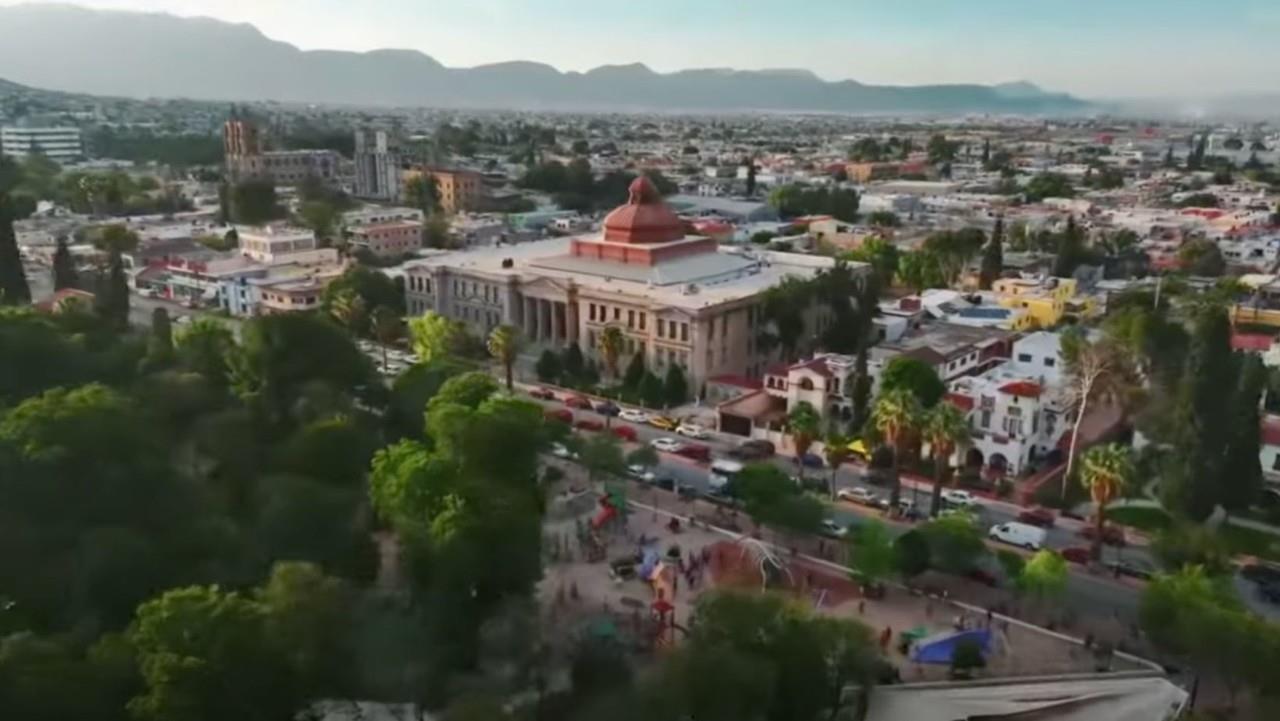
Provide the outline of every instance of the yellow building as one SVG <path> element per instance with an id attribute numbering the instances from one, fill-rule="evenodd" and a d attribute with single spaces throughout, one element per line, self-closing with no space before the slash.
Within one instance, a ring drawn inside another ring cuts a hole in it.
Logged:
<path id="1" fill-rule="evenodd" d="M 1096 302 L 1090 296 L 1077 296 L 1078 287 L 1076 279 L 1060 278 L 1051 278 L 1044 280 L 1013 278 L 1000 278 L 993 283 L 992 292 L 997 296 L 997 303 L 1003 307 L 1025 311 L 1031 322 L 1042 328 L 1057 326 L 1068 313 L 1084 318 L 1091 316 L 1098 311 Z"/>

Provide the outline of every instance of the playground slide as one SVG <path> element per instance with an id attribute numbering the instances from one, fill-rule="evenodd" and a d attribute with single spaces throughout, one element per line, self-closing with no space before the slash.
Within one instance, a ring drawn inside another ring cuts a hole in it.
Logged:
<path id="1" fill-rule="evenodd" d="M 593 518 L 590 525 L 593 530 L 598 530 L 610 521 L 617 516 L 617 510 L 613 505 L 606 503 L 602 503 L 600 509 Z"/>

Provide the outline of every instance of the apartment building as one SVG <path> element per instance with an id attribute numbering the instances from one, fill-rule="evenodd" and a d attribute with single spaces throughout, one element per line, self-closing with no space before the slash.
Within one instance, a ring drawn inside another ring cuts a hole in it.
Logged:
<path id="1" fill-rule="evenodd" d="M 379 258 L 396 258 L 410 253 L 422 247 L 423 223 L 415 221 L 401 221 L 355 227 L 350 232 L 350 245 L 354 248 L 362 248 Z"/>
<path id="2" fill-rule="evenodd" d="M 84 156 L 80 129 L 76 127 L 33 127 L 5 126 L 0 129 L 0 155 L 22 158 L 34 153 L 39 153 L 60 164 L 64 164 L 79 160 Z"/>

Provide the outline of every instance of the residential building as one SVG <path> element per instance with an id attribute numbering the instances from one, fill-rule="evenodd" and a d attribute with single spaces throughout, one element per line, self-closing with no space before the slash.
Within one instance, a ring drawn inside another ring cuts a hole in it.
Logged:
<path id="1" fill-rule="evenodd" d="M 1033 330 L 1038 324 L 1026 309 L 1019 307 L 1010 307 L 999 304 L 996 296 L 990 293 L 967 293 L 946 289 L 927 289 L 918 298 L 929 317 L 952 324 L 1017 331 Z"/>
<path id="2" fill-rule="evenodd" d="M 354 140 L 355 193 L 357 197 L 386 201 L 394 201 L 400 197 L 401 187 L 400 153 L 392 135 L 385 130 L 356 129 Z"/>
<path id="3" fill-rule="evenodd" d="M 779 220 L 777 210 L 763 201 L 693 195 L 676 194 L 669 197 L 665 200 L 675 211 L 684 215 L 718 217 L 738 225 L 760 222 L 770 222 Z"/>
<path id="4" fill-rule="evenodd" d="M 756 377 L 777 358 L 777 351 L 756 343 L 767 321 L 761 307 L 764 293 L 787 277 L 812 278 L 835 262 L 825 257 L 719 248 L 712 238 L 686 234 L 683 223 L 664 202 L 648 180 L 642 177 L 631 184 L 629 201 L 606 216 L 600 233 L 441 253 L 406 269 L 406 296 L 410 314 L 431 310 L 462 321 L 479 334 L 505 322 L 522 330 L 531 353 L 576 343 L 590 356 L 598 357 L 599 340 L 606 328 L 617 328 L 625 335 L 623 366 L 634 353 L 642 353 L 647 367 L 661 376 L 674 364 L 682 367 L 696 393 L 710 377 L 728 375 Z M 807 312 L 806 327 L 818 334 L 832 321 L 828 307 L 817 304 Z"/>
<path id="5" fill-rule="evenodd" d="M 78 127 L 35 127 L 5 126 L 0 129 L 0 155 L 15 157 L 25 157 L 33 153 L 39 153 L 60 164 L 64 164 L 81 159 L 84 155 L 82 147 L 81 132 Z"/>
<path id="6" fill-rule="evenodd" d="M 292 256 L 300 252 L 316 250 L 318 245 L 314 231 L 304 228 L 277 224 L 258 227 L 250 226 L 236 226 L 237 234 L 239 238 L 239 247 L 242 254 L 259 262 L 269 264 L 273 262 L 280 256 Z"/>
<path id="7" fill-rule="evenodd" d="M 404 222 L 412 222 L 423 223 L 425 215 L 421 209 L 405 207 L 370 206 L 363 208 L 344 212 L 342 216 L 342 226 L 349 230 L 362 226 Z"/>
<path id="8" fill-rule="evenodd" d="M 430 168 L 414 168 L 402 172 L 402 183 L 407 183 L 415 177 L 427 176 L 435 181 L 440 208 L 449 213 L 454 213 L 480 209 L 484 201 L 484 188 L 481 175 L 473 171 L 458 169 Z"/>
<path id="9" fill-rule="evenodd" d="M 999 278 L 992 285 L 992 291 L 996 296 L 996 302 L 1003 307 L 1022 310 L 1041 328 L 1054 327 L 1068 315 L 1081 319 L 1090 317 L 1097 312 L 1098 304 L 1090 297 L 1077 297 L 1078 284 L 1074 278 Z"/>
<path id="10" fill-rule="evenodd" d="M 378 258 L 393 258 L 406 255 L 422 247 L 423 224 L 416 221 L 402 221 L 371 225 L 358 226 L 350 231 L 350 244 L 355 248 L 364 248 Z"/>
<path id="11" fill-rule="evenodd" d="M 894 179 L 898 178 L 902 171 L 902 164 L 895 162 L 852 162 L 845 165 L 848 180 L 863 184 L 873 181 Z"/>
<path id="12" fill-rule="evenodd" d="M 823 429 L 832 421 L 847 423 L 852 420 L 852 397 L 857 375 L 855 357 L 837 354 L 819 354 L 807 360 L 792 364 L 780 363 L 765 370 L 762 387 L 755 391 L 730 397 L 717 407 L 717 425 L 720 432 L 770 441 L 780 448 L 786 445 L 785 424 L 788 414 L 802 403 L 808 403 L 821 416 Z"/>

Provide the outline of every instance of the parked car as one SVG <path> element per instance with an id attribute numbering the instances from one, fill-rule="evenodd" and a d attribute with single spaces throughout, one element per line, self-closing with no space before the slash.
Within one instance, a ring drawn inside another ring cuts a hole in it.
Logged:
<path id="1" fill-rule="evenodd" d="M 637 423 L 648 423 L 650 418 L 648 414 L 642 411 L 635 409 L 625 408 L 620 410 L 618 417 L 622 420 Z"/>
<path id="2" fill-rule="evenodd" d="M 674 477 L 664 475 L 662 476 L 657 476 L 652 483 L 653 485 L 662 490 L 671 491 L 675 491 L 678 484 Z"/>
<path id="3" fill-rule="evenodd" d="M 994 573 L 983 568 L 979 567 L 972 567 L 964 573 L 964 577 L 987 586 L 994 588 L 999 586 L 999 580 Z"/>
<path id="4" fill-rule="evenodd" d="M 675 430 L 676 433 L 694 439 L 705 439 L 709 437 L 708 431 L 702 427 L 694 423 L 686 422 L 682 422 Z"/>
<path id="5" fill-rule="evenodd" d="M 621 410 L 617 404 L 609 400 L 605 400 L 596 404 L 594 409 L 599 414 L 611 417 L 618 416 Z"/>
<path id="6" fill-rule="evenodd" d="M 1088 564 L 1091 560 L 1091 554 L 1089 549 L 1084 547 L 1069 547 L 1061 550 L 1060 555 L 1069 562 L 1084 565 Z"/>
<path id="7" fill-rule="evenodd" d="M 535 387 L 528 392 L 529 396 L 536 399 L 543 400 L 555 400 L 555 393 L 549 389 L 541 387 Z"/>
<path id="8" fill-rule="evenodd" d="M 823 519 L 821 526 L 820 533 L 829 537 L 840 539 L 845 538 L 848 533 L 848 528 L 831 519 Z"/>
<path id="9" fill-rule="evenodd" d="M 761 460 L 772 456 L 775 452 L 775 448 L 773 444 L 767 440 L 757 439 L 751 439 L 742 442 L 736 447 L 729 451 L 729 455 L 734 458 L 740 460 Z"/>
<path id="10" fill-rule="evenodd" d="M 635 443 L 638 439 L 638 435 L 634 428 L 628 426 L 616 425 L 611 427 L 611 433 L 621 440 Z"/>
<path id="11" fill-rule="evenodd" d="M 679 452 L 685 445 L 676 439 L 665 437 L 660 437 L 649 442 L 651 446 L 660 452 L 675 453 Z"/>
<path id="12" fill-rule="evenodd" d="M 1123 528 L 1115 525 L 1108 525 L 1103 527 L 1102 536 L 1102 542 L 1107 545 L 1118 547 L 1125 547 L 1127 544 Z M 1094 540 L 1097 530 L 1095 526 L 1091 525 L 1086 525 L 1080 529 L 1079 535 L 1088 540 Z"/>
<path id="13" fill-rule="evenodd" d="M 558 442 L 552 443 L 551 450 L 552 454 L 558 458 L 565 459 L 572 459 L 577 457 L 577 454 L 571 451 L 564 445 Z"/>
<path id="14" fill-rule="evenodd" d="M 600 431 L 604 429 L 604 423 L 593 419 L 580 419 L 573 424 L 574 428 L 581 430 L 596 432 Z"/>
<path id="15" fill-rule="evenodd" d="M 678 421 L 669 417 L 658 415 L 660 416 L 653 416 L 648 418 L 648 423 L 652 426 L 667 431 L 674 431 L 679 425 Z"/>
<path id="16" fill-rule="evenodd" d="M 991 527 L 988 533 L 990 539 L 1035 551 L 1039 550 L 1043 547 L 1047 532 L 1042 528 L 1016 522 L 1003 523 Z"/>
<path id="17" fill-rule="evenodd" d="M 974 506 L 978 503 L 978 499 L 968 491 L 957 489 L 946 489 L 941 492 L 941 497 L 944 502 L 953 506 L 968 507 Z"/>
<path id="18" fill-rule="evenodd" d="M 685 444 L 674 453 L 683 457 L 702 463 L 709 463 L 711 459 L 711 451 L 710 447 L 700 444 Z"/>
<path id="19" fill-rule="evenodd" d="M 1127 576 L 1143 580 L 1148 580 L 1152 578 L 1156 572 L 1156 568 L 1151 563 L 1135 559 L 1128 559 L 1109 563 L 1107 566 L 1116 577 Z"/>
<path id="20" fill-rule="evenodd" d="M 1051 510 L 1037 507 L 1021 511 L 1016 518 L 1019 522 L 1044 528 L 1052 528 L 1055 524 L 1056 520 L 1055 515 Z"/>
<path id="21" fill-rule="evenodd" d="M 836 494 L 837 499 L 846 501 L 865 506 L 877 506 L 880 502 L 878 496 L 873 492 L 867 489 L 860 487 L 846 488 L 838 490 Z"/>
<path id="22" fill-rule="evenodd" d="M 572 424 L 574 419 L 572 412 L 566 409 L 549 409 L 544 412 L 544 418 L 551 421 L 556 421 L 568 424 Z"/>
<path id="23" fill-rule="evenodd" d="M 653 483 L 656 477 L 654 473 L 644 466 L 632 464 L 627 467 L 627 475 L 636 480 L 647 483 Z"/>
<path id="24" fill-rule="evenodd" d="M 592 404 L 587 398 L 577 395 L 566 396 L 564 403 L 567 407 L 584 410 L 593 410 Z"/>
<path id="25" fill-rule="evenodd" d="M 798 465 L 802 465 L 808 468 L 821 469 L 826 466 L 821 456 L 813 453 L 807 453 L 802 456 L 797 456 L 793 461 Z"/>

